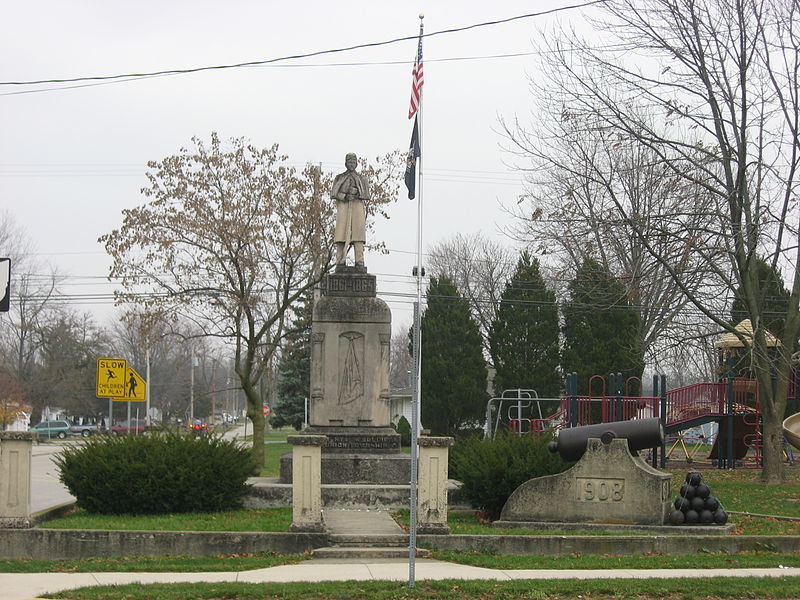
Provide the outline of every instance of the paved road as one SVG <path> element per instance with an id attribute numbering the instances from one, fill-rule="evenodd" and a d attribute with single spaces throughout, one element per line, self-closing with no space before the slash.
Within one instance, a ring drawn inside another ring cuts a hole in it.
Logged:
<path id="1" fill-rule="evenodd" d="M 31 511 L 35 512 L 75 500 L 58 479 L 58 471 L 53 461 L 56 454 L 62 450 L 65 445 L 73 442 L 61 442 L 51 441 L 34 444 L 32 452 L 31 495 Z"/>

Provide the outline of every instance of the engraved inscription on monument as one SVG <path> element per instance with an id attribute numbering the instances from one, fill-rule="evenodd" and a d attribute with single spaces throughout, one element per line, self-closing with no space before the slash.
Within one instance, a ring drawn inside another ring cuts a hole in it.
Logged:
<path id="1" fill-rule="evenodd" d="M 342 436 L 338 436 L 335 434 L 328 434 L 329 439 L 326 448 L 332 449 L 341 448 L 351 450 L 374 450 L 395 449 L 396 445 L 393 440 L 370 435 L 356 436 L 352 435 Z"/>
<path id="2" fill-rule="evenodd" d="M 326 277 L 325 282 L 326 285 L 325 294 L 331 296 L 354 296 L 375 297 L 376 293 L 376 279 L 374 275 L 365 274 L 361 275 L 349 274 L 345 276 L 333 273 Z"/>
<path id="3" fill-rule="evenodd" d="M 575 480 L 577 495 L 576 499 L 580 502 L 620 502 L 624 501 L 625 479 L 606 478 L 576 477 Z"/>

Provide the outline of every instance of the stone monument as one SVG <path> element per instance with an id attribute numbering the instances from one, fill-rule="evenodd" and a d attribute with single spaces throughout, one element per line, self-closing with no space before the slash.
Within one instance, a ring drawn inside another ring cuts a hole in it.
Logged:
<path id="1" fill-rule="evenodd" d="M 664 525 L 671 508 L 670 484 L 672 475 L 655 469 L 630 450 L 627 438 L 589 437 L 585 442 L 585 450 L 576 465 L 562 473 L 532 479 L 522 484 L 511 494 L 501 513 L 500 520 L 493 524 L 497 527 L 513 527 L 528 522 L 533 529 L 540 522 Z"/>
<path id="2" fill-rule="evenodd" d="M 400 452 L 400 437 L 391 426 L 389 386 L 389 365 L 391 330 L 391 313 L 387 304 L 376 296 L 376 277 L 368 273 L 364 262 L 363 249 L 365 241 L 365 201 L 369 201 L 369 184 L 356 170 L 357 160 L 355 154 L 348 154 L 345 162 L 347 170 L 334 178 L 331 195 L 336 204 L 337 219 L 334 239 L 337 247 L 336 268 L 323 280 L 322 295 L 315 303 L 312 314 L 310 407 L 309 426 L 304 433 L 327 436 L 328 440 L 322 451 L 322 483 L 408 484 L 410 479 L 410 457 Z M 281 481 L 291 482 L 291 460 L 283 456 L 281 463 Z M 350 247 L 354 248 L 354 265 L 348 265 L 346 259 Z"/>

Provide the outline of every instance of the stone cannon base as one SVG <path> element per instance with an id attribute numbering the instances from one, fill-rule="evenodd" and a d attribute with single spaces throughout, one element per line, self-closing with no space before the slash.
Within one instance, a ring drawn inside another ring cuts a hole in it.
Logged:
<path id="1" fill-rule="evenodd" d="M 590 438 L 582 458 L 570 469 L 560 474 L 532 479 L 519 486 L 507 500 L 500 517 L 500 521 L 634 524 L 651 525 L 665 525 L 671 505 L 670 483 L 673 475 L 654 469 L 639 457 L 631 454 L 625 439 L 612 439 L 608 445 L 596 438 Z"/>

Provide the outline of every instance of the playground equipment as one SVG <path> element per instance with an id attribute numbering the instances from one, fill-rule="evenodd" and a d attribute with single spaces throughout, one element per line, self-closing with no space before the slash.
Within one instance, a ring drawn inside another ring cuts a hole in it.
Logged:
<path id="1" fill-rule="evenodd" d="M 539 398 L 536 390 L 528 389 L 510 389 L 503 391 L 500 397 L 491 398 L 487 403 L 484 427 L 484 438 L 494 439 L 501 424 L 507 423 L 509 430 L 519 435 L 533 431 L 539 434 L 542 430 L 533 430 L 533 424 L 547 420 L 554 408 L 560 408 L 561 398 Z"/>
<path id="2" fill-rule="evenodd" d="M 795 413 L 784 420 L 782 426 L 784 436 L 789 443 L 797 449 L 800 450 L 800 413 Z"/>
<path id="3" fill-rule="evenodd" d="M 664 442 L 652 456 L 653 466 L 658 465 L 656 454 L 660 454 L 660 466 L 664 467 L 670 454 L 680 446 L 688 462 L 694 461 L 701 448 L 696 444 L 690 448 L 686 444 L 686 432 L 699 429 L 709 430 L 702 440 L 712 442 L 711 457 L 719 468 L 759 468 L 761 464 L 761 412 L 757 385 L 751 380 L 729 377 L 717 382 L 703 382 L 667 391 L 665 375 L 653 377 L 652 392 L 649 396 L 631 395 L 630 388 L 641 388 L 641 382 L 634 378 L 625 379 L 618 373 L 609 375 L 607 388 L 605 378 L 596 375 L 589 380 L 589 394 L 578 394 L 577 374 L 569 373 L 565 383 L 566 393 L 559 398 L 539 398 L 534 390 L 508 390 L 499 398 L 494 398 L 487 403 L 485 436 L 493 438 L 503 426 L 520 435 L 530 432 L 538 434 L 548 430 L 558 431 L 563 429 L 592 424 L 656 418 L 660 419 L 666 435 L 672 438 L 669 453 Z M 800 434 L 800 420 L 789 422 L 791 433 Z M 800 385 L 793 385 L 789 393 L 793 399 Z"/>
<path id="4" fill-rule="evenodd" d="M 565 461 L 575 461 L 580 459 L 586 450 L 589 438 L 599 438 L 604 444 L 609 444 L 614 439 L 621 438 L 627 440 L 628 447 L 631 452 L 659 446 L 664 442 L 664 430 L 659 418 L 648 418 L 597 424 L 559 429 L 555 440 L 549 444 L 549 451 L 558 452 Z"/>

